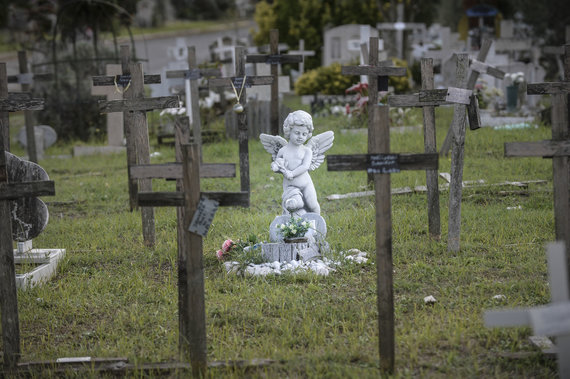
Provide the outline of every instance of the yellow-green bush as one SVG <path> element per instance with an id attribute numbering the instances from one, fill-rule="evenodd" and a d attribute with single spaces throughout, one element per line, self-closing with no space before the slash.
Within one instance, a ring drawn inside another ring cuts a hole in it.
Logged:
<path id="1" fill-rule="evenodd" d="M 338 62 L 333 64 L 308 71 L 299 77 L 295 84 L 295 91 L 297 95 L 309 95 L 317 93 L 332 95 L 343 95 L 346 89 L 359 80 L 357 76 L 348 76 L 341 74 L 341 66 Z"/>

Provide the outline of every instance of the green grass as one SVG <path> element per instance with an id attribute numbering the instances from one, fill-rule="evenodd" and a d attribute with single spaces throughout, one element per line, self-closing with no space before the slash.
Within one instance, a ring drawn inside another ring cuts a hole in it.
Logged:
<path id="1" fill-rule="evenodd" d="M 543 126 L 533 129 L 500 132 L 487 128 L 467 133 L 464 180 L 484 179 L 488 183 L 519 180 L 546 179 L 548 184 L 531 184 L 525 195 L 517 194 L 508 187 L 479 187 L 463 189 L 461 251 L 453 254 L 447 251 L 448 192 L 441 192 L 442 240 L 436 242 L 428 237 L 425 193 L 392 196 L 393 246 L 397 377 L 553 377 L 556 370 L 555 362 L 542 359 L 539 353 L 525 359 L 500 358 L 502 352 L 535 351 L 526 338 L 531 334 L 530 328 L 486 329 L 481 318 L 484 309 L 536 305 L 549 302 L 544 244 L 554 239 L 551 161 L 539 158 L 503 158 L 503 142 L 550 139 L 550 130 Z M 328 228 L 327 241 L 337 250 L 356 248 L 370 253 L 372 264 L 343 267 L 328 277 L 309 275 L 250 278 L 226 274 L 214 255 L 226 238 L 245 238 L 253 233 L 267 240 L 269 223 L 280 213 L 281 179 L 269 169 L 270 158 L 258 141 L 250 141 L 251 183 L 251 208 L 219 208 L 204 244 L 208 360 L 270 358 L 279 362 L 260 370 L 209 370 L 210 377 L 261 377 L 370 378 L 379 376 L 374 217 L 374 198 L 326 201 L 327 194 L 361 191 L 367 187 L 365 172 L 327 172 L 325 164 L 312 173 Z M 68 252 L 54 279 L 40 287 L 19 292 L 19 303 L 23 361 L 47 360 L 65 356 L 128 357 L 131 362 L 156 362 L 178 360 L 178 330 L 175 209 L 156 209 L 157 245 L 152 249 L 143 247 L 140 213 L 128 211 L 126 156 L 122 155 L 65 159 L 49 158 L 40 162 L 56 184 L 57 196 L 44 198 L 50 208 L 50 224 L 34 242 L 37 248 L 65 248 Z M 366 151 L 366 136 L 338 134 L 347 121 L 333 118 L 315 119 L 316 132 L 335 130 L 335 143 L 329 154 L 362 153 Z M 204 162 L 238 162 L 237 141 L 228 140 L 204 146 Z M 421 131 L 390 135 L 393 152 L 422 152 L 423 138 Z M 408 171 L 392 175 L 392 188 L 425 184 L 425 172 Z M 239 178 L 233 179 L 202 179 L 202 189 L 239 191 Z M 443 141 L 452 109 L 437 109 L 438 141 Z M 153 163 L 173 161 L 172 148 L 153 146 L 162 155 L 152 158 Z M 48 155 L 68 154 L 72 146 L 60 144 L 46 151 Z M 175 190 L 172 182 L 154 181 L 154 190 Z M 23 122 L 20 114 L 11 116 L 12 135 Z M 440 171 L 449 172 L 450 162 L 447 158 L 440 159 Z M 423 297 L 433 295 L 439 301 L 432 305 L 424 304 Z M 21 155 L 24 151 L 13 142 L 13 152 Z M 507 296 L 505 301 L 492 300 L 498 293 Z M 507 210 L 520 205 L 521 210 Z"/>

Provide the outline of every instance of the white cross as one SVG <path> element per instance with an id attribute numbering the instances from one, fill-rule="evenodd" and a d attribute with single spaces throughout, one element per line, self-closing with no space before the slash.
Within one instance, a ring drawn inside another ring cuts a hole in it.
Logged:
<path id="1" fill-rule="evenodd" d="M 483 318 L 487 327 L 531 326 L 535 335 L 556 336 L 558 368 L 560 378 L 570 378 L 570 300 L 568 276 L 568 264 L 566 256 L 565 242 L 559 241 L 554 243 L 550 243 L 547 248 L 549 280 L 552 302 L 545 306 L 530 308 L 521 308 L 486 311 Z"/>

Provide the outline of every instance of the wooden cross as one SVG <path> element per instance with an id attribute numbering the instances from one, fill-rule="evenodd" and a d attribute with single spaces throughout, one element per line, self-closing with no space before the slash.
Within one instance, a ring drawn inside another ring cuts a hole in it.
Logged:
<path id="1" fill-rule="evenodd" d="M 121 46 L 121 54 L 123 58 L 123 74 L 118 78 L 111 78 L 118 86 L 123 86 L 124 100 L 99 101 L 100 113 L 124 112 L 125 134 L 127 141 L 127 167 L 137 164 L 150 164 L 150 150 L 146 112 L 154 109 L 179 108 L 179 96 L 171 96 L 152 98 L 144 98 L 144 80 L 142 64 L 128 64 L 129 50 L 128 46 Z M 141 210 L 144 244 L 152 247 L 155 243 L 154 209 L 146 207 Z M 129 192 L 131 203 L 131 209 L 137 208 L 136 197 L 139 186 L 142 191 L 148 191 L 152 190 L 151 180 L 139 180 L 129 178 Z"/>
<path id="2" fill-rule="evenodd" d="M 232 174 L 232 170 L 226 165 L 210 165 L 200 164 L 199 149 L 197 144 L 181 145 L 182 163 L 162 165 L 135 166 L 131 167 L 132 173 L 138 178 L 149 178 L 166 177 L 178 179 L 177 192 L 139 192 L 137 198 L 140 206 L 178 206 L 178 263 L 179 315 L 179 348 L 181 357 L 190 361 L 194 377 L 205 376 L 207 365 L 206 324 L 203 259 L 203 243 L 202 238 L 207 230 L 217 206 L 249 206 L 249 192 L 200 192 L 200 177 L 224 177 Z M 182 133 L 177 127 L 177 136 Z M 233 166 L 233 176 L 235 176 L 235 166 Z"/>
<path id="3" fill-rule="evenodd" d="M 371 146 L 375 144 L 375 139 L 377 138 L 374 134 L 375 129 L 372 123 L 373 121 L 372 113 L 374 108 L 378 103 L 378 92 L 388 90 L 388 76 L 406 76 L 406 67 L 401 67 L 381 66 L 378 59 L 378 37 L 370 37 L 369 42 L 369 52 L 368 65 L 350 66 L 341 66 L 341 73 L 344 75 L 368 75 L 368 151 L 371 152 Z M 373 176 L 369 173 L 368 178 L 369 183 L 373 182 Z"/>
<path id="4" fill-rule="evenodd" d="M 375 134 L 377 138 L 373 146 L 369 147 L 369 154 L 351 155 L 331 155 L 327 156 L 328 171 L 365 170 L 374 175 L 376 214 L 377 295 L 378 299 L 378 307 L 380 368 L 387 372 L 394 372 L 394 344 L 395 340 L 392 254 L 392 232 L 391 207 L 390 173 L 395 173 L 401 170 L 418 170 L 427 169 L 438 170 L 438 153 L 412 154 L 390 154 L 389 135 L 389 106 L 373 106 L 372 128 L 376 129 Z"/>
<path id="5" fill-rule="evenodd" d="M 556 344 L 559 378 L 570 378 L 570 300 L 566 248 L 563 241 L 548 244 L 547 251 L 549 280 L 551 295 L 551 303 L 540 307 L 485 311 L 484 318 L 486 327 L 514 327 L 531 326 L 535 335 L 556 337 Z"/>
<path id="6" fill-rule="evenodd" d="M 196 60 L 196 52 L 194 46 L 187 46 L 188 54 L 187 60 L 188 62 L 188 70 L 184 70 L 166 71 L 166 78 L 185 78 L 186 87 L 185 95 L 186 107 L 186 111 L 192 125 L 194 142 L 200 146 L 200 156 L 202 156 L 201 151 L 202 142 L 201 133 L 201 124 L 199 104 L 199 90 L 197 81 L 200 77 L 205 76 L 211 77 L 213 76 L 217 77 L 221 76 L 221 72 L 219 68 L 205 69 L 198 68 Z"/>
<path id="7" fill-rule="evenodd" d="M 279 101 L 278 78 L 278 65 L 285 63 L 297 63 L 303 61 L 303 55 L 279 54 L 279 33 L 278 29 L 271 29 L 270 34 L 270 54 L 268 55 L 255 54 L 255 55 L 246 55 L 246 62 L 251 63 L 266 63 L 271 65 L 271 75 L 274 79 L 271 85 L 270 121 L 271 135 L 279 135 Z"/>
<path id="8" fill-rule="evenodd" d="M 236 59 L 235 64 L 236 76 L 227 78 L 213 78 L 209 80 L 209 88 L 219 87 L 232 88 L 232 85 L 238 95 L 241 94 L 238 99 L 243 111 L 237 114 L 240 172 L 240 191 L 250 191 L 249 163 L 248 132 L 246 105 L 247 95 L 245 89 L 253 85 L 269 85 L 278 79 L 272 76 L 245 76 L 245 48 L 241 47 L 235 47 L 235 55 Z"/>
<path id="9" fill-rule="evenodd" d="M 9 183 L 5 151 L 9 151 L 9 119 L 8 112 L 43 109 L 44 99 L 31 99 L 8 97 L 6 63 L 0 63 L 0 303 L 4 365 L 9 368 L 15 368 L 20 356 L 20 344 L 19 321 L 17 301 L 16 280 L 12 236 L 10 201 L 25 197 L 32 197 L 55 194 L 54 181 L 46 181 Z"/>
<path id="10" fill-rule="evenodd" d="M 423 58 L 421 61 L 422 83 L 422 89 L 418 94 L 404 95 L 396 95 L 388 97 L 388 105 L 395 107 L 421 107 L 423 111 L 424 121 L 424 144 L 425 152 L 437 152 L 435 121 L 435 106 L 448 105 L 462 105 L 467 107 L 467 112 L 469 116 L 470 125 L 474 127 L 479 127 L 480 121 L 477 101 L 471 90 L 462 88 L 452 87 L 445 89 L 434 89 L 433 70 L 433 58 Z M 428 218 L 430 235 L 439 240 L 440 234 L 439 199 L 439 193 L 437 171 L 428 171 L 426 173 L 426 184 L 428 191 Z"/>
<path id="11" fill-rule="evenodd" d="M 547 83 L 527 83 L 527 91 L 528 95 L 543 94 L 552 95 L 552 140 L 532 142 L 505 143 L 505 157 L 535 157 L 540 156 L 548 158 L 552 158 L 553 170 L 554 213 L 556 233 L 556 239 L 565 241 L 570 247 L 570 204 L 569 199 L 570 167 L 569 163 L 570 155 L 570 134 L 569 107 L 568 97 L 570 97 L 570 45 L 565 45 L 564 68 L 564 81 Z"/>
<path id="12" fill-rule="evenodd" d="M 486 38 L 483 42 L 476 59 L 470 59 L 470 67 L 471 71 L 465 89 L 473 90 L 480 74 L 487 74 L 502 80 L 505 76 L 505 72 L 502 71 L 489 64 L 485 63 L 488 53 L 492 44 L 492 40 Z M 469 121 L 470 129 L 475 130 L 481 127 L 481 122 L 472 118 L 473 110 L 479 104 L 475 104 L 476 97 L 474 95 L 468 108 L 468 112 L 470 112 Z M 453 132 L 450 126 L 440 150 L 440 155 L 444 156 L 448 154 L 451 145 Z"/>
<path id="13" fill-rule="evenodd" d="M 300 39 L 299 42 L 299 50 L 295 50 L 289 51 L 290 54 L 295 55 L 300 55 L 304 58 L 298 63 L 299 69 L 299 75 L 302 75 L 304 72 L 304 61 L 305 57 L 311 56 L 315 56 L 315 51 L 313 50 L 305 50 L 305 43 L 304 39 Z"/>
<path id="14" fill-rule="evenodd" d="M 53 79 L 53 74 L 33 74 L 29 72 L 26 51 L 18 51 L 19 75 L 11 75 L 7 77 L 8 83 L 20 83 L 22 92 L 29 92 L 33 81 L 44 81 Z M 34 128 L 33 115 L 29 109 L 24 111 L 26 134 L 27 148 L 29 161 L 37 163 L 38 161 L 38 154 L 36 144 Z"/>

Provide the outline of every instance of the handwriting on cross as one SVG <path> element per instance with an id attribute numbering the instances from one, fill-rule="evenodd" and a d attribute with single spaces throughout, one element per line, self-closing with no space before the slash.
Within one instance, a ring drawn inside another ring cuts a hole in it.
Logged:
<path id="1" fill-rule="evenodd" d="M 531 326 L 535 334 L 541 336 L 556 336 L 556 343 L 558 359 L 558 369 L 560 378 L 570 378 L 570 301 L 566 246 L 563 241 L 548 244 L 547 250 L 549 281 L 551 293 L 551 303 L 540 307 L 485 311 L 484 318 L 486 327 L 504 327 Z"/>
<path id="2" fill-rule="evenodd" d="M 373 106 L 373 114 L 372 127 L 376 129 L 375 134 L 377 138 L 374 145 L 369 150 L 369 154 L 352 155 L 329 155 L 327 159 L 328 171 L 365 170 L 374 175 L 374 179 L 376 214 L 376 243 L 377 265 L 377 288 L 379 321 L 379 339 L 380 367 L 384 372 L 393 372 L 394 365 L 395 340 L 392 253 L 392 232 L 391 209 L 390 173 L 394 173 L 404 170 L 438 169 L 438 153 L 418 154 L 390 154 L 389 135 L 389 108 L 385 106 Z"/>

